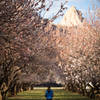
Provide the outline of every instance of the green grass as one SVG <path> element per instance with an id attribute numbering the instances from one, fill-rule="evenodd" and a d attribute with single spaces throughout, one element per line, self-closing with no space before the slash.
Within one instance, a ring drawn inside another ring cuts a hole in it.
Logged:
<path id="1" fill-rule="evenodd" d="M 25 91 L 17 94 L 17 96 L 13 97 L 9 97 L 8 100 L 46 100 L 44 96 L 46 88 L 45 90 L 45 88 L 39 89 L 41 88 L 37 88 L 32 91 Z M 57 88 L 53 88 L 54 93 L 54 97 L 53 100 L 91 100 L 89 98 L 82 96 L 77 93 L 73 93 L 68 91 L 66 91 L 62 89 Z"/>

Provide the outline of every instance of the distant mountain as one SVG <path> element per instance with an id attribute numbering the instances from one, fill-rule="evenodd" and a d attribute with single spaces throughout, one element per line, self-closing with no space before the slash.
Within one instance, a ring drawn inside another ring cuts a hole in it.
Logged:
<path id="1" fill-rule="evenodd" d="M 82 25 L 84 17 L 83 19 L 81 11 L 77 10 L 73 5 L 72 7 L 68 9 L 68 10 L 64 16 L 60 23 L 60 25 L 65 26 L 72 27 L 70 26 L 75 26 Z"/>

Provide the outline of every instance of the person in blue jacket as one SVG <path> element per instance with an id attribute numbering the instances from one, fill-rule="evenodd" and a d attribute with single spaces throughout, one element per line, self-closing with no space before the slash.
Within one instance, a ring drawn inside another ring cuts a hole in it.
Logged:
<path id="1" fill-rule="evenodd" d="M 52 91 L 49 85 L 48 88 L 45 93 L 46 100 L 52 100 L 53 98 L 53 89 Z"/>

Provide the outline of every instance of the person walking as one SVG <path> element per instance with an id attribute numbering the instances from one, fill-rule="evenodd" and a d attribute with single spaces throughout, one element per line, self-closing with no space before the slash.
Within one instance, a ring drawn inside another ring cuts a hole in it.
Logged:
<path id="1" fill-rule="evenodd" d="M 52 91 L 50 86 L 48 86 L 48 88 L 45 93 L 46 100 L 53 100 L 53 89 Z"/>

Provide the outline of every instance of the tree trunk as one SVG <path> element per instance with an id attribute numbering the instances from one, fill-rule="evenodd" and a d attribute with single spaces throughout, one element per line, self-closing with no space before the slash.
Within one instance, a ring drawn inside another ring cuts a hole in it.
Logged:
<path id="1" fill-rule="evenodd" d="M 1 92 L 2 98 L 1 100 L 7 100 L 6 93 L 4 91 L 2 94 Z"/>
<path id="2" fill-rule="evenodd" d="M 2 100 L 6 100 L 6 95 L 4 93 L 2 96 Z"/>
<path id="3" fill-rule="evenodd" d="M 16 85 L 14 87 L 14 95 L 16 95 L 17 94 Z"/>
<path id="4" fill-rule="evenodd" d="M 0 93 L 0 100 L 2 100 L 1 90 Z"/>

